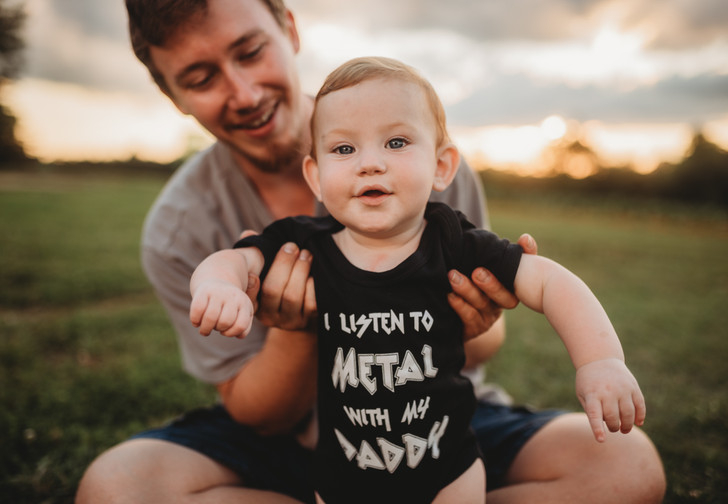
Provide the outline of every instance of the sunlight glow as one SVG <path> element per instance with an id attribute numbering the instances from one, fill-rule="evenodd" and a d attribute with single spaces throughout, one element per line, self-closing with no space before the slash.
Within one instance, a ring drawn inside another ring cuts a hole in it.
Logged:
<path id="1" fill-rule="evenodd" d="M 560 116 L 556 115 L 552 115 L 543 120 L 540 127 L 545 138 L 550 141 L 554 141 L 563 138 L 567 131 L 567 125 L 565 120 Z"/>
<path id="2" fill-rule="evenodd" d="M 728 115 L 721 119 L 712 121 L 705 124 L 703 128 L 703 131 L 709 141 L 713 142 L 720 146 L 723 150 L 728 150 Z"/>
<path id="3" fill-rule="evenodd" d="M 592 84 L 618 86 L 627 88 L 654 83 L 657 77 L 657 69 L 654 63 L 644 54 L 643 47 L 649 36 L 636 32 L 623 32 L 611 24 L 604 24 L 592 39 L 565 43 L 540 44 L 516 44 L 504 50 L 504 55 L 500 61 L 504 68 L 550 81 L 565 82 L 572 86 L 579 87 Z"/>
<path id="4" fill-rule="evenodd" d="M 77 160 L 100 161 L 115 159 L 125 159 L 135 156 L 142 159 L 164 162 L 173 161 L 185 153 L 191 143 L 197 145 L 210 143 L 209 137 L 195 121 L 180 114 L 171 103 L 160 95 L 159 99 L 141 99 L 137 96 L 119 93 L 92 92 L 80 87 L 29 79 L 24 79 L 5 88 L 8 104 L 18 119 L 17 136 L 29 154 L 43 161 L 73 161 Z"/>
<path id="5" fill-rule="evenodd" d="M 628 124 L 612 125 L 594 121 L 580 124 L 565 120 L 559 116 L 550 116 L 542 121 L 540 125 L 500 126 L 473 128 L 455 128 L 451 131 L 454 141 L 463 155 L 475 167 L 505 170 L 524 175 L 543 176 L 552 173 L 554 157 L 559 151 L 559 142 L 571 142 L 577 139 L 594 153 L 595 159 L 587 153 L 580 155 L 571 155 L 562 160 L 561 171 L 579 179 L 594 173 L 595 160 L 606 167 L 629 166 L 641 173 L 648 173 L 654 170 L 663 162 L 679 162 L 689 149 L 695 131 L 687 125 L 682 123 L 660 124 Z M 724 148 L 728 148 L 728 118 L 724 121 L 716 121 L 706 128 L 706 136 Z"/>
<path id="6" fill-rule="evenodd" d="M 590 121 L 582 125 L 582 131 L 585 142 L 589 145 L 607 162 L 611 165 L 631 165 L 637 171 L 643 173 L 649 173 L 658 167 L 661 162 L 679 162 L 685 154 L 691 143 L 694 133 L 693 129 L 685 124 L 625 124 L 619 125 L 607 124 L 597 121 Z"/>

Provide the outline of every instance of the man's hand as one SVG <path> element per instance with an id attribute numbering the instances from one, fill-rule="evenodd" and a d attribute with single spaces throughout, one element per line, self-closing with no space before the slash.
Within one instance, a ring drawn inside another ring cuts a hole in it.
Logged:
<path id="1" fill-rule="evenodd" d="M 251 276 L 248 280 L 248 288 L 246 292 L 251 300 L 258 300 L 258 293 L 261 293 L 259 302 L 256 302 L 256 316 L 266 326 L 289 330 L 301 330 L 310 328 L 315 321 L 316 313 L 316 305 L 313 279 L 309 277 L 312 257 L 309 251 L 305 250 L 300 251 L 294 243 L 286 243 L 279 251 L 270 268 L 262 287 L 257 277 Z M 242 233 L 241 238 L 255 234 L 252 230 Z"/>
<path id="2" fill-rule="evenodd" d="M 450 305 L 460 317 L 464 324 L 464 342 L 472 339 L 486 332 L 499 318 L 503 309 L 511 309 L 516 307 L 519 301 L 514 294 L 509 291 L 485 268 L 478 268 L 473 271 L 472 282 L 467 278 L 455 270 L 449 271 L 449 278 L 453 291 L 447 297 Z M 522 234 L 517 243 L 523 248 L 524 253 L 537 254 L 537 245 L 534 239 L 528 234 Z"/>

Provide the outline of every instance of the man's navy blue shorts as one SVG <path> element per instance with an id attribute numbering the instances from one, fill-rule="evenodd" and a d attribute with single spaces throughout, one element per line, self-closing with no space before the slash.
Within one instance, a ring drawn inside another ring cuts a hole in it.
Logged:
<path id="1" fill-rule="evenodd" d="M 285 494 L 307 503 L 314 503 L 314 496 L 311 484 L 312 452 L 301 447 L 292 436 L 260 436 L 251 429 L 234 421 L 221 405 L 209 408 L 194 410 L 164 426 L 137 434 L 131 439 L 148 438 L 169 441 L 192 449 L 209 457 L 239 474 L 247 486 Z M 555 410 L 535 411 L 527 408 L 498 405 L 480 401 L 471 423 L 484 456 L 489 491 L 502 486 L 507 472 L 516 455 L 527 441 L 545 424 L 564 412 Z"/>

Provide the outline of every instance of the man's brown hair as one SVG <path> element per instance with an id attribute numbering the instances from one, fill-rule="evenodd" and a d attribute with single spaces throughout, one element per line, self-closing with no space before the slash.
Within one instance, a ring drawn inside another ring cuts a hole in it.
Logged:
<path id="1" fill-rule="evenodd" d="M 156 83 L 164 93 L 169 94 L 169 89 L 163 77 L 154 64 L 150 55 L 150 46 L 162 47 L 175 32 L 196 19 L 206 14 L 208 7 L 208 0 L 126 0 L 126 5 L 129 21 L 129 31 L 132 48 L 138 59 L 146 66 Z M 262 2 L 270 11 L 276 21 L 281 27 L 285 27 L 287 8 L 282 0 L 256 0 Z"/>

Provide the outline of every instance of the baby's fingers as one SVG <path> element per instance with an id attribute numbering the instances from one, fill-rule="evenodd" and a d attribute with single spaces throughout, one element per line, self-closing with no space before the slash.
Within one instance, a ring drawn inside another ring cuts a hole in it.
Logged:
<path id="1" fill-rule="evenodd" d="M 619 403 L 620 424 L 619 429 L 624 434 L 629 433 L 635 425 L 643 426 L 646 415 L 646 409 L 644 397 L 637 385 L 634 390 L 620 398 Z M 616 429 L 609 429 L 616 433 Z"/>
<path id="2" fill-rule="evenodd" d="M 222 309 L 222 304 L 214 298 L 204 298 L 205 305 L 200 315 L 198 324 L 194 324 L 199 328 L 200 335 L 208 336 L 216 326 L 219 317 Z"/>
<path id="3" fill-rule="evenodd" d="M 190 308 L 190 321 L 194 327 L 199 327 L 206 308 L 207 307 L 208 299 L 206 296 L 194 296 L 191 303 Z"/>
<path id="4" fill-rule="evenodd" d="M 584 408 L 594 435 L 596 440 L 600 443 L 606 441 L 606 433 L 604 429 L 604 414 L 601 401 L 594 398 L 586 398 Z"/>
<path id="5" fill-rule="evenodd" d="M 607 427 L 610 432 L 618 432 L 625 421 L 630 425 L 630 429 L 633 422 L 634 409 L 630 413 L 629 408 L 623 408 L 624 404 L 620 403 L 617 399 L 605 399 L 602 401 L 603 417 Z"/>
<path id="6" fill-rule="evenodd" d="M 252 326 L 252 320 L 254 316 L 252 303 L 245 303 L 247 304 L 225 306 L 217 324 L 217 330 L 223 335 L 227 337 L 232 337 L 243 338 L 248 334 Z"/>
<path id="7" fill-rule="evenodd" d="M 635 409 L 635 425 L 640 426 L 644 425 L 645 420 L 646 416 L 646 406 L 644 397 L 641 390 L 637 389 L 633 394 L 633 402 Z"/>
<path id="8" fill-rule="evenodd" d="M 613 432 L 617 432 L 618 430 L 625 434 L 630 432 L 635 422 L 635 406 L 631 396 L 620 398 L 619 405 L 619 423 L 616 429 L 609 428 Z"/>

